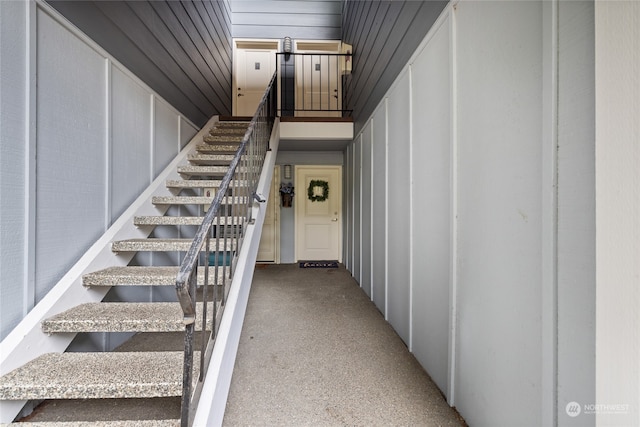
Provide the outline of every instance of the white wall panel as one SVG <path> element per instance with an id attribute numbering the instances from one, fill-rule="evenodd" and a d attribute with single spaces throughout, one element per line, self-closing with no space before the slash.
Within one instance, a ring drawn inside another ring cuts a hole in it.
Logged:
<path id="1" fill-rule="evenodd" d="M 542 4 L 537 2 L 461 2 L 456 9 L 457 25 L 458 201 L 458 327 L 456 389 L 456 407 L 470 425 L 541 425 L 540 294 L 541 272 L 541 137 L 542 87 L 541 78 Z"/>
<path id="2" fill-rule="evenodd" d="M 148 91 L 117 67 L 112 66 L 111 79 L 112 84 L 111 115 L 111 122 L 113 130 L 111 137 L 111 222 L 115 221 L 119 216 L 150 182 L 151 136 L 151 104 L 152 98 Z"/>
<path id="3" fill-rule="evenodd" d="M 402 338 L 409 346 L 410 335 L 410 183 L 410 106 L 408 101 L 410 97 L 410 76 L 406 70 L 398 78 L 388 97 L 388 173 L 387 177 L 388 193 L 388 215 L 387 219 L 388 235 L 388 282 L 387 296 L 388 320 Z"/>
<path id="4" fill-rule="evenodd" d="M 161 100 L 155 97 L 154 102 L 154 151 L 153 155 L 154 161 L 154 176 L 163 170 L 166 166 L 177 154 L 180 141 L 180 136 L 178 133 L 178 119 L 171 107 Z"/>
<path id="5" fill-rule="evenodd" d="M 0 55 L 4 59 L 0 61 L 0 91 L 2 98 L 0 110 L 0 210 L 2 218 L 0 225 L 0 342 L 18 322 L 23 314 L 25 298 L 29 292 L 22 285 L 25 281 L 25 270 L 24 253 L 26 244 L 25 229 L 27 223 L 25 201 L 27 178 L 25 171 L 26 155 L 29 145 L 25 138 L 24 132 L 28 118 L 26 114 L 26 86 L 28 81 L 27 58 L 27 39 L 26 16 L 28 4 L 21 2 L 11 2 L 1 1 L 0 6 Z"/>
<path id="6" fill-rule="evenodd" d="M 38 89 L 37 98 L 37 138 L 36 287 L 36 296 L 41 299 L 84 251 L 104 230 L 105 216 L 106 166 L 104 161 L 106 148 L 106 93 L 105 89 L 106 67 L 105 58 L 92 49 L 40 9 L 37 18 L 38 23 L 37 54 Z"/>
<path id="7" fill-rule="evenodd" d="M 367 295 L 372 296 L 371 290 L 372 286 L 371 281 L 371 270 L 372 220 L 371 210 L 372 202 L 372 129 L 370 120 L 362 131 L 361 138 L 361 148 L 362 152 L 361 171 L 361 240 L 361 273 L 360 284 Z"/>
<path id="8" fill-rule="evenodd" d="M 372 135 L 372 195 L 372 227 L 374 231 L 372 235 L 372 287 L 373 301 L 380 311 L 386 316 L 386 280 L 387 276 L 386 255 L 387 249 L 386 212 L 387 204 L 386 181 L 387 169 L 386 165 L 387 125 L 387 112 L 386 101 L 383 101 L 374 114 L 371 121 Z"/>
<path id="9" fill-rule="evenodd" d="M 192 124 L 186 120 L 182 117 L 180 117 L 180 147 L 181 149 L 185 147 L 195 135 L 199 130 Z"/>
<path id="10" fill-rule="evenodd" d="M 411 251 L 413 255 L 411 270 L 413 290 L 412 295 L 412 351 L 442 391 L 447 392 L 449 333 L 449 321 L 450 305 L 449 301 L 451 249 L 451 102 L 450 59 L 450 28 L 448 18 L 433 34 L 424 49 L 412 64 L 412 145 L 411 166 L 413 187 L 411 192 L 413 229 Z"/>

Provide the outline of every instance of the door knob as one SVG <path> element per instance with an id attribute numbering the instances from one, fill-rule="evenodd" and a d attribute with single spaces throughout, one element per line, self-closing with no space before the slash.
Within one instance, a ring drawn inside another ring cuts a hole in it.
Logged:
<path id="1" fill-rule="evenodd" d="M 338 220 L 338 218 L 334 218 L 330 221 L 335 222 L 339 221 Z"/>
<path id="2" fill-rule="evenodd" d="M 240 92 L 237 96 L 239 97 L 244 96 L 244 94 L 240 94 Z"/>

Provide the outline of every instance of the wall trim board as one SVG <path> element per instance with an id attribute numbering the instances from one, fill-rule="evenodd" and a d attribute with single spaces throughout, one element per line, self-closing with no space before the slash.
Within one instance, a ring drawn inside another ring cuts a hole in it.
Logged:
<path id="1" fill-rule="evenodd" d="M 558 252 L 558 88 L 558 0 L 543 3 L 543 103 L 542 128 L 543 140 L 541 145 L 542 153 L 542 213 L 542 280 L 541 298 L 542 308 L 542 378 L 541 382 L 542 404 L 541 412 L 542 420 L 545 425 L 556 426 L 558 421 L 557 380 L 558 358 L 557 350 L 558 308 L 558 268 L 557 264 Z"/>
<path id="2" fill-rule="evenodd" d="M 452 195 L 451 200 L 450 244 L 450 289 L 449 296 L 450 312 L 449 317 L 448 380 L 447 401 L 450 406 L 455 407 L 456 401 L 457 347 L 458 336 L 457 323 L 458 284 L 457 280 L 458 262 L 458 183 L 458 140 L 457 131 L 458 127 L 457 104 L 458 95 L 457 88 L 457 60 L 456 18 L 455 9 L 458 1 L 446 7 L 442 15 L 448 17 L 450 40 L 450 67 L 451 89 L 450 122 L 451 142 L 450 155 L 451 161 L 450 172 L 451 191 Z"/>
<path id="3" fill-rule="evenodd" d="M 35 244 L 36 222 L 36 199 L 35 195 L 37 182 L 36 165 L 36 152 L 37 130 L 36 124 L 37 112 L 37 59 L 36 55 L 37 35 L 37 26 L 36 22 L 37 6 L 36 2 L 23 2 L 27 10 L 26 17 L 26 49 L 26 63 L 27 71 L 26 75 L 25 112 L 25 147 L 26 151 L 25 160 L 25 215 L 26 219 L 25 224 L 24 246 L 25 250 L 24 259 L 24 277 L 26 281 L 23 285 L 25 289 L 23 307 L 23 318 L 36 305 L 36 287 L 35 283 L 36 269 L 34 260 L 36 251 Z"/>
<path id="4" fill-rule="evenodd" d="M 414 216 L 414 199 L 411 195 L 413 188 L 415 184 L 413 180 L 414 176 L 413 157 L 414 150 L 413 115 L 414 102 L 413 91 L 413 67 L 410 65 L 407 69 L 407 75 L 409 91 L 408 106 L 409 114 L 408 118 L 409 128 L 409 138 L 408 145 L 409 151 L 408 155 L 409 161 L 409 204 L 408 208 L 409 224 L 409 237 L 408 242 L 409 262 L 408 266 L 409 272 L 409 276 L 408 303 L 409 307 L 408 320 L 408 335 L 409 339 L 407 344 L 409 351 L 413 353 L 414 349 L 413 344 L 413 318 L 414 312 L 413 308 L 414 292 L 414 277 L 412 273 L 414 264 L 414 231 L 415 227 Z"/>

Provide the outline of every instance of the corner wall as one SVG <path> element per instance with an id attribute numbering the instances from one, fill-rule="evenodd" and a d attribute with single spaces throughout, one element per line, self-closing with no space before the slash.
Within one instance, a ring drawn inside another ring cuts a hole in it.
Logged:
<path id="1" fill-rule="evenodd" d="M 23 317 L 57 282 L 84 252 L 152 181 L 197 131 L 196 127 L 131 73 L 44 3 L 24 2 L 0 2 L 2 73 L 1 129 L 2 143 L 0 198 L 2 202 L 0 293 L 2 297 L 0 338 L 4 338 Z"/>
<path id="2" fill-rule="evenodd" d="M 567 399 L 593 403 L 595 382 L 595 336 L 593 332 L 595 297 L 593 258 L 595 243 L 593 91 L 593 2 L 483 2 L 463 1 L 448 5 L 346 151 L 345 176 L 357 187 L 348 193 L 347 209 L 354 217 L 345 244 L 349 269 L 446 396 L 470 425 L 595 425 L 594 416 L 570 417 L 566 410 Z"/>

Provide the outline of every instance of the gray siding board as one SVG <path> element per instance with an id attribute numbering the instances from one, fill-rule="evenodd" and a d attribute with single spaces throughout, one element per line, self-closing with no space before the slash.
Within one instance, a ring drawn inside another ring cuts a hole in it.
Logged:
<path id="1" fill-rule="evenodd" d="M 315 14 L 283 13 L 244 13 L 242 14 L 236 14 L 234 18 L 233 25 L 237 26 L 250 25 L 254 25 L 261 26 L 265 25 L 274 26 L 290 26 L 290 23 L 303 23 L 307 26 L 312 27 L 340 28 L 336 23 L 335 16 L 333 15 L 319 13 Z"/>
<path id="2" fill-rule="evenodd" d="M 232 35 L 236 38 L 281 38 L 288 36 L 294 39 L 308 39 L 337 40 L 341 38 L 342 17 L 341 12 L 342 1 L 242 1 L 231 3 L 232 19 Z"/>
<path id="3" fill-rule="evenodd" d="M 183 96 L 196 106 L 204 117 L 206 111 L 215 108 L 198 87 L 188 76 L 173 57 L 173 53 L 177 50 L 177 46 L 171 48 L 173 52 L 169 51 L 169 46 L 162 46 L 163 40 L 159 40 L 147 27 L 143 19 L 138 15 L 146 13 L 130 9 L 125 5 L 115 2 L 101 2 L 96 5 L 114 22 L 127 37 L 131 39 L 140 50 L 144 54 L 153 59 L 154 64 L 165 73 L 168 78 L 178 84 Z"/>
<path id="4" fill-rule="evenodd" d="M 265 1 L 239 1 L 233 2 L 232 9 L 234 13 L 287 13 L 291 11 L 293 5 L 291 1 Z M 342 9 L 342 1 L 299 1 L 295 3 L 295 13 L 316 14 L 321 13 L 337 15 L 340 16 Z"/>
<path id="5" fill-rule="evenodd" d="M 289 36 L 293 39 L 322 40 L 338 40 L 340 36 L 339 28 L 317 27 L 293 26 L 234 26 L 234 38 L 256 38 L 279 39 Z"/>
<path id="6" fill-rule="evenodd" d="M 207 46 L 198 31 L 196 26 L 184 9 L 181 4 L 174 2 L 167 3 L 159 2 L 152 2 L 151 5 L 164 16 L 165 22 L 180 45 L 182 52 L 186 48 L 193 51 L 193 54 L 189 55 L 195 67 L 210 88 L 214 91 L 207 93 L 209 99 L 216 98 L 223 99 L 226 95 L 222 88 L 231 84 L 230 76 L 226 76 L 222 73 L 220 68 L 215 62 Z M 202 87 L 206 87 L 203 83 Z"/>
<path id="7" fill-rule="evenodd" d="M 351 97 L 348 101 L 348 107 L 354 110 L 355 129 L 356 133 L 362 128 L 365 119 L 371 115 L 378 104 L 439 15 L 447 2 L 431 2 L 397 1 L 375 2 L 351 1 L 346 3 L 342 40 L 354 46 L 354 65 L 350 90 Z M 360 27 L 352 17 L 354 14 L 368 17 L 365 19 L 376 21 Z M 373 3 L 378 3 L 378 12 L 374 14 L 363 12 L 365 7 L 373 8 Z M 364 39 L 358 36 L 365 33 L 361 30 L 370 26 L 371 30 Z"/>
<path id="8" fill-rule="evenodd" d="M 209 105 L 215 105 L 213 100 L 217 95 L 211 81 L 202 73 L 205 66 L 199 55 L 190 56 L 188 52 L 194 51 L 194 47 L 189 37 L 185 35 L 180 23 L 175 17 L 166 3 L 162 2 L 133 2 L 128 5 L 162 46 L 167 51 L 185 75 L 187 79 L 192 81 Z"/>
<path id="9" fill-rule="evenodd" d="M 222 55 L 218 46 L 214 43 L 214 39 L 211 35 L 207 26 L 194 3 L 181 3 L 179 7 L 176 3 L 169 3 L 175 10 L 176 15 L 180 20 L 184 17 L 185 21 L 183 25 L 195 44 L 199 45 L 199 50 L 201 55 L 206 62 L 208 67 L 213 74 L 215 79 L 220 82 L 220 86 L 224 87 L 231 84 L 231 70 L 230 65 L 226 62 L 229 58 Z"/>
<path id="10" fill-rule="evenodd" d="M 208 43 L 212 45 L 210 49 L 213 56 L 220 67 L 224 67 L 224 72 L 227 73 L 227 77 L 231 78 L 231 53 L 225 48 L 226 44 L 223 44 L 223 40 L 230 40 L 230 31 L 228 34 L 223 31 L 220 35 L 219 22 L 215 24 L 209 10 L 203 2 L 197 2 L 193 4 L 195 10 L 191 12 L 198 13 L 205 30 L 204 36 L 208 38 Z M 187 10 L 191 9 L 188 5 Z"/>
<path id="11" fill-rule="evenodd" d="M 94 1 L 61 1 L 49 0 L 50 4 L 135 74 L 195 124 L 202 125 L 214 114 L 231 114 L 231 15 L 229 1 L 184 1 L 180 2 L 158 1 L 116 1 L 112 2 Z"/>

